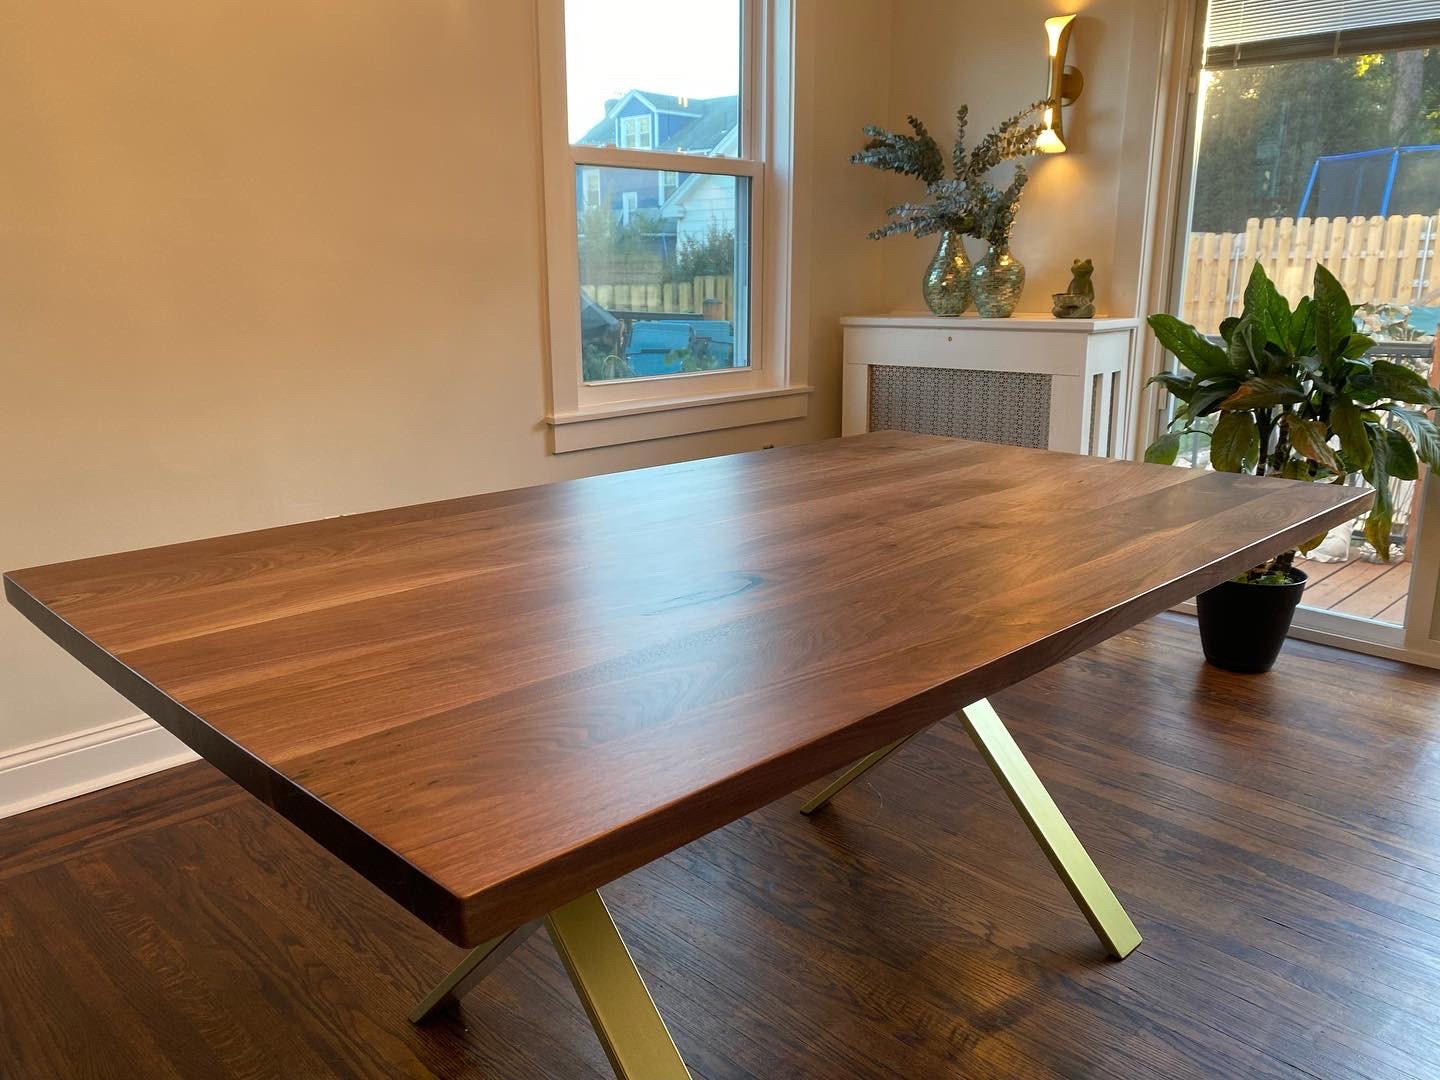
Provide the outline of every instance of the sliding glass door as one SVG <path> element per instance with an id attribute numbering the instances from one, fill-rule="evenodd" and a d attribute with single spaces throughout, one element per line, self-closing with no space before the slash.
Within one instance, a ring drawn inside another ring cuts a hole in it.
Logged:
<path id="1" fill-rule="evenodd" d="M 1175 312 L 1207 333 L 1217 334 L 1221 320 L 1240 312 L 1245 281 L 1257 260 L 1292 303 L 1310 291 L 1315 266 L 1322 263 L 1339 278 L 1360 308 L 1357 314 L 1380 353 L 1440 384 L 1435 335 L 1440 311 L 1440 6 L 1433 0 L 1402 0 L 1301 4 L 1288 0 L 1211 0 L 1206 14 L 1204 52 L 1194 89 L 1193 160 L 1186 220 L 1182 224 Z M 1422 474 L 1418 481 L 1390 481 L 1396 510 L 1390 560 L 1381 561 L 1356 522 L 1338 527 L 1300 565 L 1311 578 L 1297 625 L 1319 634 L 1418 658 L 1440 657 L 1440 635 L 1433 631 L 1440 531 L 1435 482 Z M 1193 448 L 1190 464 L 1204 467 L 1203 447 Z"/>

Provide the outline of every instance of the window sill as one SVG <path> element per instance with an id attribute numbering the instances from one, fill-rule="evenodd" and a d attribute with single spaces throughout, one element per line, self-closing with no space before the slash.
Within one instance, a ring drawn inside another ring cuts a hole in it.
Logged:
<path id="1" fill-rule="evenodd" d="M 555 454 L 805 417 L 808 411 L 810 385 L 739 390 L 694 397 L 625 402 L 588 407 L 571 412 L 550 414 L 546 419 L 552 428 Z"/>

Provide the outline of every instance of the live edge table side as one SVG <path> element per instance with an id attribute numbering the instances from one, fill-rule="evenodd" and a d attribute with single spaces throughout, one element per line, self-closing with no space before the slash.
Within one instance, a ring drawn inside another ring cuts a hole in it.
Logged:
<path id="1" fill-rule="evenodd" d="M 446 937 L 475 950 L 411 1014 L 417 1021 L 454 1001 L 539 925 L 547 926 L 618 1076 L 651 1079 L 689 1075 L 597 893 L 600 886 L 853 761 L 854 765 L 804 807 L 811 812 L 918 731 L 957 712 L 1108 951 L 1119 958 L 1139 944 L 1137 931 L 985 698 L 1360 512 L 1368 496 L 1357 489 L 1203 472 L 883 431 L 849 438 L 394 509 L 16 571 L 4 576 L 8 600 L 73 656 L 196 751 Z"/>

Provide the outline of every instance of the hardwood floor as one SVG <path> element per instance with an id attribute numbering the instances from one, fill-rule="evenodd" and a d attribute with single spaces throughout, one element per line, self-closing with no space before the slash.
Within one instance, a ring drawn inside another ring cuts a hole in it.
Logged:
<path id="1" fill-rule="evenodd" d="M 620 926 L 697 1078 L 1163 1077 L 1428 1078 L 1440 1072 L 1440 674 L 1293 641 L 1271 676 L 1231 676 L 1203 666 L 1191 621 L 1165 615 L 992 698 L 1146 937 L 1127 962 L 1109 962 L 963 733 L 952 721 L 920 737 L 811 820 L 797 814 L 800 792 L 701 839 L 604 890 Z M 545 936 L 534 937 L 446 1021 L 418 1030 L 404 1020 L 405 1009 L 462 954 L 206 765 L 197 764 L 0 822 L 0 1077 L 119 1077 L 608 1077 L 603 1057 Z"/>

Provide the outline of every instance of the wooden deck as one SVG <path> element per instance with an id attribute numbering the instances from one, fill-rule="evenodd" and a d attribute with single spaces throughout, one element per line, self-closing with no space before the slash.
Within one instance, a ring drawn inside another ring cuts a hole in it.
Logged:
<path id="1" fill-rule="evenodd" d="M 1305 606 L 1373 619 L 1398 625 L 1403 622 L 1411 574 L 1411 562 L 1407 559 L 1392 565 L 1356 560 L 1340 563 L 1323 563 L 1298 560 L 1296 564 L 1310 576 L 1302 602 Z"/>

